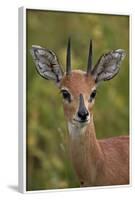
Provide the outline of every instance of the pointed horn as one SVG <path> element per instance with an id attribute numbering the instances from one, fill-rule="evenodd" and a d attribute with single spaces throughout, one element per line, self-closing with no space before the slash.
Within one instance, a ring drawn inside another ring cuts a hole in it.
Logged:
<path id="1" fill-rule="evenodd" d="M 66 64 L 66 75 L 70 75 L 71 73 L 71 40 L 69 37 L 68 42 L 67 51 Z"/>
<path id="2" fill-rule="evenodd" d="M 91 74 L 92 68 L 92 40 L 90 40 L 89 52 L 88 59 L 87 73 L 87 75 Z"/>

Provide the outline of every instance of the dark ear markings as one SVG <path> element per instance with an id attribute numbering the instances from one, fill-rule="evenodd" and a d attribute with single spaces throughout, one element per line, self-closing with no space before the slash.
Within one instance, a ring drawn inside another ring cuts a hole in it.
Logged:
<path id="1" fill-rule="evenodd" d="M 96 83 L 103 80 L 106 81 L 111 79 L 115 77 L 118 73 L 120 69 L 120 65 L 122 61 L 126 55 L 125 51 L 121 49 L 117 49 L 119 50 L 116 50 L 109 52 L 105 54 L 100 57 L 92 72 L 92 74 L 94 78 Z"/>
<path id="2" fill-rule="evenodd" d="M 31 51 L 32 56 L 35 63 L 37 72 L 44 78 L 48 80 L 56 80 L 54 81 L 58 84 L 62 78 L 63 76 L 63 72 L 58 60 L 58 59 L 55 53 L 51 50 L 44 48 L 43 48 L 39 46 L 33 45 Z"/>

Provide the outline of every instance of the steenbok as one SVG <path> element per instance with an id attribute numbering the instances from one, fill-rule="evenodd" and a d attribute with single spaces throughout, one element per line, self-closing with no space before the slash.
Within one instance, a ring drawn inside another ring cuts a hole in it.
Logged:
<path id="1" fill-rule="evenodd" d="M 63 103 L 64 111 L 67 122 L 69 134 L 69 140 L 71 156 L 72 162 L 77 175 L 81 186 L 99 186 L 116 185 L 129 184 L 129 136 L 122 136 L 114 137 L 107 139 L 98 140 L 96 137 L 95 128 L 93 120 L 93 109 L 96 93 L 96 89 L 99 82 L 103 81 L 107 81 L 111 79 L 119 73 L 120 65 L 125 56 L 125 51 L 121 49 L 114 50 L 107 53 L 101 56 L 96 65 L 93 68 L 92 61 L 92 41 L 90 41 L 89 53 L 88 60 L 88 64 L 86 72 L 79 70 L 71 70 L 71 43 L 69 38 L 67 49 L 66 68 L 66 72 L 64 73 L 59 63 L 58 59 L 56 55 L 52 50 L 45 48 L 39 46 L 33 45 L 31 51 L 37 70 L 42 77 L 49 80 L 54 80 L 56 84 L 61 92 L 63 97 Z"/>

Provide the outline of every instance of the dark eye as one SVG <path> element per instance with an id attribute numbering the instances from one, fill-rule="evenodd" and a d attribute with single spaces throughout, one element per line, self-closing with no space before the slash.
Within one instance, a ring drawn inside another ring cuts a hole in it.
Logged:
<path id="1" fill-rule="evenodd" d="M 66 90 L 61 90 L 61 92 L 63 96 L 63 98 L 69 102 L 71 102 L 71 97 L 70 93 Z"/>
<path id="2" fill-rule="evenodd" d="M 96 90 L 92 90 L 94 91 L 91 93 L 89 101 L 91 102 L 95 97 L 96 95 Z"/>

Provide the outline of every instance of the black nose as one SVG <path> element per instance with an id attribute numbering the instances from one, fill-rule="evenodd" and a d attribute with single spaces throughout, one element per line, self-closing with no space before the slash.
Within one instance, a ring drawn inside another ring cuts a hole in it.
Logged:
<path id="1" fill-rule="evenodd" d="M 77 113 L 79 118 L 83 121 L 86 120 L 88 115 L 89 115 L 88 111 L 85 106 L 83 96 L 84 95 L 80 94 L 79 102 L 79 106 L 78 113 Z"/>
<path id="2" fill-rule="evenodd" d="M 84 109 L 85 110 L 79 111 L 78 112 L 78 116 L 82 121 L 86 120 L 88 115 L 89 115 L 88 111 Z"/>

